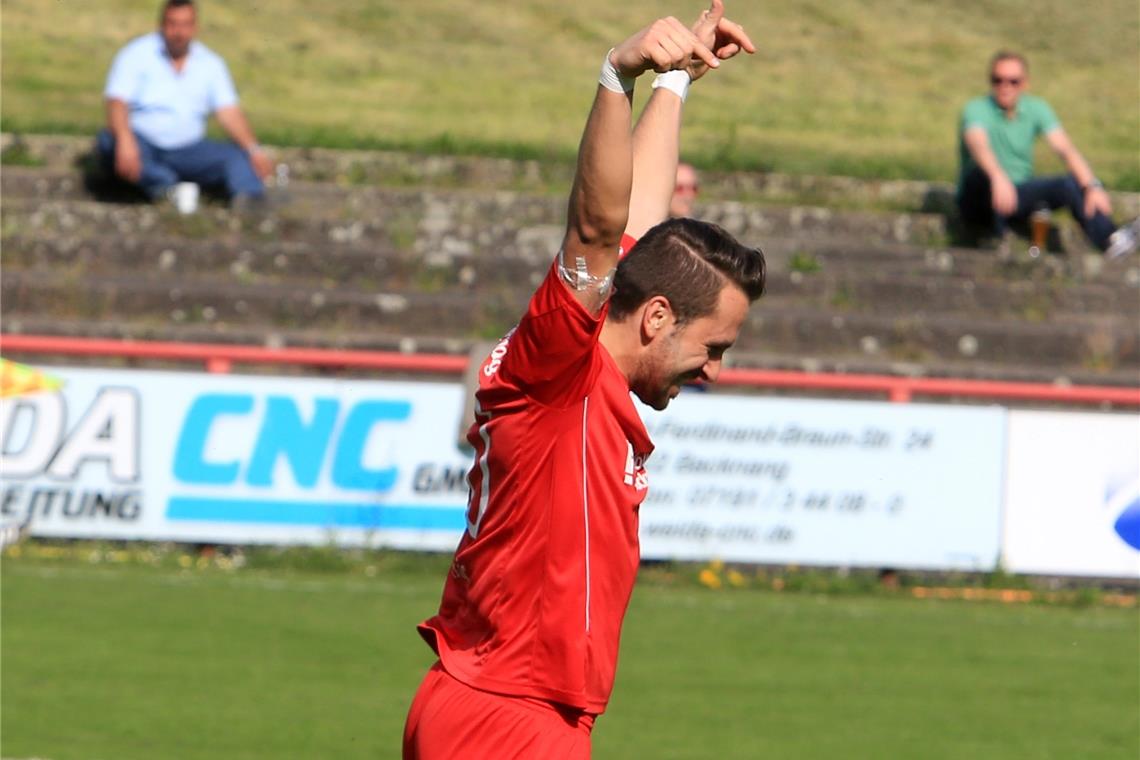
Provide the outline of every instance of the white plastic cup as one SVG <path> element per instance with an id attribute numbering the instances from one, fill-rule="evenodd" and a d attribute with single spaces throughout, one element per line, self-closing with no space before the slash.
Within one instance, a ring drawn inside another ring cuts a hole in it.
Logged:
<path id="1" fill-rule="evenodd" d="M 199 193 L 199 187 L 196 183 L 190 182 L 180 182 L 173 187 L 173 198 L 174 204 L 179 213 L 186 215 L 195 213 L 198 207 Z"/>

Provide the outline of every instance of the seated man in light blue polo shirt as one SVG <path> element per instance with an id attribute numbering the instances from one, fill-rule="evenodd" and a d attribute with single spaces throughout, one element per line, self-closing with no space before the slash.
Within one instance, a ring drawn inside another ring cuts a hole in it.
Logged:
<path id="1" fill-rule="evenodd" d="M 138 186 L 151 199 L 161 198 L 178 182 L 191 182 L 223 192 L 238 204 L 264 198 L 263 180 L 274 168 L 270 158 L 259 145 L 239 103 L 227 66 L 220 56 L 193 39 L 197 29 L 194 0 L 165 0 L 162 6 L 159 31 L 135 39 L 122 48 L 113 61 L 105 86 L 108 128 L 98 135 L 97 150 L 119 177 Z M 212 113 L 233 142 L 205 140 L 205 122 Z"/>
<path id="2" fill-rule="evenodd" d="M 961 166 L 957 200 L 963 220 L 1003 235 L 1008 222 L 1024 223 L 1035 210 L 1044 206 L 1050 209 L 1068 208 L 1091 242 L 1112 258 L 1135 252 L 1140 226 L 1135 222 L 1118 228 L 1111 219 L 1111 202 L 1106 191 L 1063 128 L 1046 100 L 1024 93 L 1028 83 L 1028 65 L 1023 55 L 1002 50 L 993 56 L 990 67 L 991 94 L 971 100 L 963 110 L 959 128 Z M 1068 175 L 1035 178 L 1033 163 L 1034 142 L 1041 135 L 1067 166 Z"/>

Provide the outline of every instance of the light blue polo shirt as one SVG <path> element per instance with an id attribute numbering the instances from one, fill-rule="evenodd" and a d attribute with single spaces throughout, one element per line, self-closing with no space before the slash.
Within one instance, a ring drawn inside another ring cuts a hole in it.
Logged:
<path id="1" fill-rule="evenodd" d="M 122 48 L 112 62 L 104 92 L 105 98 L 122 100 L 128 105 L 131 128 L 149 142 L 165 150 L 184 147 L 204 138 L 207 118 L 218 109 L 237 104 L 238 100 L 236 91 L 224 60 L 204 45 L 192 40 L 182 72 L 176 72 L 165 50 L 164 40 L 157 31 L 135 39 Z"/>

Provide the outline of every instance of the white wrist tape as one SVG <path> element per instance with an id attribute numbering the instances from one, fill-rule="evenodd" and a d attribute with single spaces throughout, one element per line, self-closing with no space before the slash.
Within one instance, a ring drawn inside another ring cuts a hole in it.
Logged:
<path id="1" fill-rule="evenodd" d="M 683 70 L 672 70 L 658 75 L 652 85 L 653 89 L 664 88 L 678 95 L 683 103 L 686 99 L 691 82 L 688 72 Z"/>
<path id="2" fill-rule="evenodd" d="M 616 268 L 612 269 L 604 276 L 593 275 L 589 272 L 585 258 L 576 256 L 573 270 L 567 265 L 564 248 L 558 255 L 558 272 L 560 277 L 571 289 L 579 292 L 592 291 L 599 300 L 599 305 L 609 297 L 613 282 Z"/>
<path id="3" fill-rule="evenodd" d="M 610 57 L 614 49 L 612 48 L 606 54 L 601 69 L 599 77 L 599 84 L 611 91 L 618 93 L 623 93 L 627 94 L 633 91 L 635 79 L 621 75 L 611 61 Z"/>

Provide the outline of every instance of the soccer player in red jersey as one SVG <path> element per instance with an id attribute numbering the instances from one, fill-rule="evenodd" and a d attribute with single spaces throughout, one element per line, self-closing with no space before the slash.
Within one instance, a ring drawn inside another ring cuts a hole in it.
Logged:
<path id="1" fill-rule="evenodd" d="M 761 251 L 741 245 L 718 226 L 679 218 L 650 227 L 666 217 L 675 177 L 681 107 L 689 82 L 753 45 L 740 26 L 724 18 L 722 0 L 715 0 L 690 31 L 674 18 L 659 19 L 608 53 L 580 147 L 563 246 L 517 327 L 501 340 L 481 366 L 470 442 L 475 448 L 466 531 L 456 551 L 438 614 L 419 625 L 419 632 L 440 658 L 421 683 L 408 715 L 403 752 L 407 760 L 546 758 L 589 758 L 593 719 L 605 709 L 613 685 L 621 626 L 639 563 L 638 510 L 648 488 L 645 464 L 653 446 L 630 395 L 662 410 L 688 381 L 716 381 L 724 352 L 735 340 L 751 303 L 764 291 L 765 264 Z M 631 132 L 632 80 L 651 69 L 662 74 L 636 128 Z M 624 258 L 619 247 L 645 232 Z"/>

